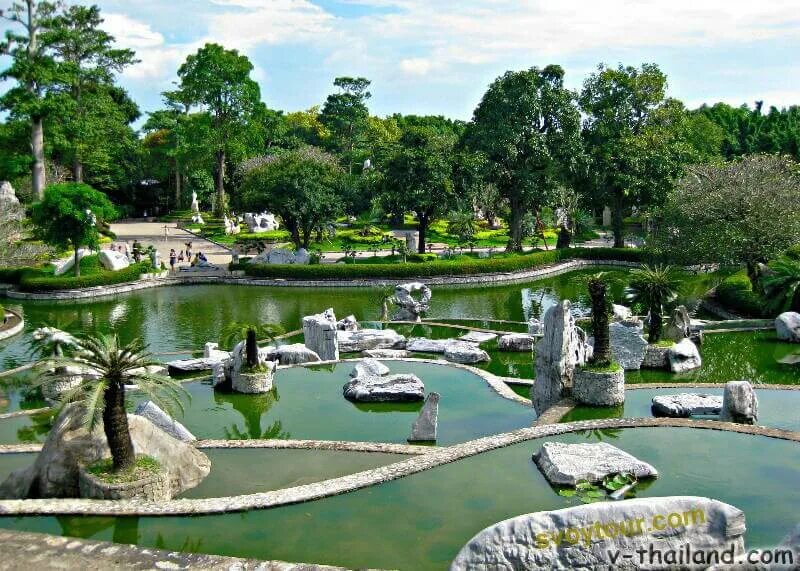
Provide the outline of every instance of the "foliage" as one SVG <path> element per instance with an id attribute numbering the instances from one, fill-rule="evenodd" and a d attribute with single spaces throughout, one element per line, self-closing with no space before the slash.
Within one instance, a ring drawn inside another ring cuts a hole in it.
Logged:
<path id="1" fill-rule="evenodd" d="M 800 312 L 800 260 L 795 259 L 784 256 L 769 263 L 769 272 L 762 276 L 761 281 L 767 301 L 767 308 L 776 313 L 788 311 Z"/>
<path id="2" fill-rule="evenodd" d="M 19 266 L 32 263 L 41 259 L 49 253 L 49 249 L 42 245 L 32 242 L 28 239 L 30 233 L 29 225 L 25 223 L 24 211 L 22 206 L 5 203 L 0 211 L 0 266 Z"/>
<path id="3" fill-rule="evenodd" d="M 717 286 L 715 291 L 717 300 L 724 306 L 745 317 L 753 317 L 755 318 L 768 316 L 765 301 L 760 294 L 754 291 L 752 282 L 745 271 L 741 271 L 726 278 Z"/>
<path id="4" fill-rule="evenodd" d="M 334 81 L 334 86 L 340 89 L 340 92 L 328 96 L 319 116 L 319 122 L 327 128 L 331 135 L 330 139 L 331 147 L 341 155 L 348 173 L 352 173 L 358 147 L 364 143 L 364 136 L 368 126 L 369 112 L 365 102 L 372 96 L 367 89 L 371 83 L 368 79 L 361 77 L 337 77 Z"/>
<path id="5" fill-rule="evenodd" d="M 599 485 L 593 484 L 586 480 L 578 480 L 574 488 L 560 488 L 557 493 L 563 497 L 577 497 L 582 503 L 592 503 L 607 500 L 607 494 L 615 492 L 626 486 L 636 486 L 639 480 L 631 473 L 623 472 L 616 474 L 611 474 L 606 476 Z M 626 495 L 632 495 L 630 489 Z"/>
<path id="6" fill-rule="evenodd" d="M 692 168 L 669 197 L 657 214 L 657 233 L 651 242 L 653 246 L 677 262 L 686 264 L 707 263 L 718 263 L 726 265 L 746 265 L 751 281 L 756 279 L 758 264 L 776 258 L 800 239 L 800 180 L 797 164 L 785 157 L 767 156 L 751 156 L 737 161 L 720 165 L 702 165 Z"/>
<path id="7" fill-rule="evenodd" d="M 447 228 L 449 234 L 457 237 L 459 243 L 468 243 L 474 241 L 477 231 L 477 225 L 473 213 L 468 211 L 453 211 L 448 215 Z"/>
<path id="8" fill-rule="evenodd" d="M 50 361 L 46 366 L 55 367 L 44 372 L 40 380 L 41 385 L 62 381 L 60 367 L 73 366 L 96 372 L 98 377 L 84 376 L 79 384 L 62 394 L 61 407 L 75 404 L 83 414 L 82 419 L 87 429 L 92 431 L 102 422 L 113 461 L 113 471 L 118 472 L 130 469 L 135 463 L 133 446 L 128 428 L 127 413 L 125 407 L 125 383 L 134 383 L 142 393 L 173 417 L 176 411 L 183 412 L 182 397 L 187 394 L 180 383 L 168 377 L 147 372 L 147 367 L 160 364 L 153 360 L 144 343 L 139 338 L 123 345 L 116 336 L 98 333 L 80 337 L 78 341 L 81 349 L 74 357 Z"/>
<path id="9" fill-rule="evenodd" d="M 141 274 L 151 273 L 152 269 L 150 260 L 143 261 L 129 266 L 119 271 L 100 270 L 89 275 L 73 276 L 55 276 L 38 269 L 24 269 L 18 273 L 19 284 L 22 291 L 35 292 L 40 292 L 79 289 L 101 286 L 106 286 L 137 281 Z"/>
<path id="10" fill-rule="evenodd" d="M 296 247 L 308 248 L 314 231 L 322 228 L 333 220 L 340 211 L 340 202 L 338 194 L 343 184 L 343 174 L 334 157 L 313 147 L 307 147 L 300 149 L 271 155 L 264 165 L 250 172 L 242 185 L 242 203 L 252 211 L 268 210 L 280 216 Z"/>
<path id="11" fill-rule="evenodd" d="M 466 146 L 485 156 L 489 172 L 488 179 L 507 202 L 510 212 L 510 234 L 507 250 L 521 252 L 523 235 L 522 228 L 523 217 L 527 211 L 536 213 L 550 201 L 557 185 L 564 181 L 575 166 L 575 159 L 581 152 L 579 132 L 580 118 L 571 92 L 563 86 L 564 72 L 560 66 L 551 65 L 543 69 L 535 68 L 519 72 L 507 72 L 492 84 L 477 107 L 465 137 Z"/>
<path id="12" fill-rule="evenodd" d="M 650 313 L 650 321 L 648 343 L 656 343 L 660 340 L 663 328 L 663 319 L 664 305 L 676 298 L 678 293 L 679 282 L 671 267 L 658 265 L 654 266 L 645 265 L 632 271 L 627 293 L 630 300 L 633 304 L 640 304 Z"/>
<path id="13" fill-rule="evenodd" d="M 223 350 L 231 351 L 240 342 L 246 338 L 249 332 L 254 332 L 257 339 L 272 342 L 279 336 L 285 332 L 279 324 L 267 323 L 232 322 L 224 326 L 220 334 L 219 347 Z"/>

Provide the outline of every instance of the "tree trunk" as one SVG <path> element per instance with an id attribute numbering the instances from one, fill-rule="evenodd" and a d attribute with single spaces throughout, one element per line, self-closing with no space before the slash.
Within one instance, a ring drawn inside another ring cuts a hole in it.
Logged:
<path id="1" fill-rule="evenodd" d="M 75 245 L 74 254 L 74 275 L 77 277 L 81 275 L 80 270 L 79 245 Z"/>
<path id="2" fill-rule="evenodd" d="M 43 200 L 44 190 L 46 183 L 46 171 L 44 153 L 44 144 L 43 121 L 41 117 L 32 117 L 31 146 L 33 158 L 32 171 L 32 186 L 35 197 L 39 200 Z"/>
<path id="3" fill-rule="evenodd" d="M 381 309 L 380 322 L 384 322 L 388 321 L 388 310 L 389 312 L 388 303 L 388 299 L 384 298 L 381 305 Z"/>
<path id="4" fill-rule="evenodd" d="M 522 237 L 523 231 L 522 227 L 524 214 L 524 210 L 518 199 L 512 199 L 510 202 L 509 239 L 506 250 L 508 252 L 522 252 Z"/>
<path id="5" fill-rule="evenodd" d="M 174 198 L 175 202 L 175 208 L 176 210 L 180 209 L 181 202 L 182 188 L 182 175 L 180 162 L 176 158 L 175 165 L 176 172 L 175 189 L 175 194 Z"/>
<path id="6" fill-rule="evenodd" d="M 427 215 L 418 215 L 418 253 L 423 254 L 426 252 L 426 236 L 430 220 Z"/>
<path id="7" fill-rule="evenodd" d="M 620 193 L 615 191 L 614 208 L 612 224 L 614 237 L 614 248 L 625 248 L 624 238 L 622 197 L 618 195 Z"/>
<path id="8" fill-rule="evenodd" d="M 299 247 L 307 249 L 309 248 L 312 233 L 312 229 L 303 229 L 302 234 L 302 239 L 301 243 Z"/>
<path id="9" fill-rule="evenodd" d="M 216 164 L 215 181 L 216 199 L 214 209 L 214 213 L 217 217 L 221 217 L 224 213 L 225 203 L 224 178 L 225 168 L 225 161 L 226 155 L 224 150 L 218 150 L 216 154 Z"/>
<path id="10" fill-rule="evenodd" d="M 662 307 L 650 307 L 650 318 L 648 338 L 648 342 L 652 344 L 658 342 L 661 338 L 663 330 L 663 324 Z"/>
<path id="11" fill-rule="evenodd" d="M 607 284 L 601 279 L 591 279 L 588 286 L 592 307 L 592 318 L 594 341 L 594 350 L 592 360 L 595 365 L 604 366 L 610 364 L 611 360 L 611 356 L 609 326 L 609 318 L 606 300 Z"/>
<path id="12" fill-rule="evenodd" d="M 570 247 L 572 235 L 571 231 L 563 224 L 560 228 L 556 246 L 557 249 L 565 249 Z"/>
<path id="13" fill-rule="evenodd" d="M 124 384 L 119 380 L 115 379 L 110 379 L 104 394 L 105 405 L 103 413 L 104 430 L 111 453 L 113 464 L 113 470 L 117 472 L 127 469 L 133 466 L 135 462 L 135 454 L 129 431 L 125 402 Z"/>
<path id="14" fill-rule="evenodd" d="M 80 159 L 76 156 L 73 161 L 73 178 L 74 182 L 79 183 L 83 183 L 83 165 Z"/>
<path id="15" fill-rule="evenodd" d="M 248 366 L 252 368 L 258 364 L 258 347 L 255 330 L 249 328 L 246 335 L 246 361 Z"/>

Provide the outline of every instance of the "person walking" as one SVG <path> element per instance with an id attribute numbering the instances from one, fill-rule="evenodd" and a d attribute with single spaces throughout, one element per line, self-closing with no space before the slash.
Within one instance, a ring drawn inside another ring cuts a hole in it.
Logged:
<path id="1" fill-rule="evenodd" d="M 171 248 L 169 254 L 169 261 L 172 273 L 175 273 L 176 269 L 175 267 L 177 259 L 177 255 L 174 249 L 175 248 Z"/>

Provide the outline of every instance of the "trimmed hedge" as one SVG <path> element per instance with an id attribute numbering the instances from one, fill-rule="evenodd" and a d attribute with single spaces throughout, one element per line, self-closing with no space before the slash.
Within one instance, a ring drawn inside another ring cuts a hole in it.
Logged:
<path id="1" fill-rule="evenodd" d="M 518 256 L 468 260 L 448 261 L 436 261 L 424 263 L 351 264 L 299 265 L 240 264 L 230 269 L 244 270 L 246 274 L 253 277 L 295 279 L 319 279 L 400 278 L 446 276 L 458 276 L 478 274 L 506 273 L 530 269 L 570 259 L 605 260 L 624 261 L 640 263 L 650 260 L 649 253 L 639 249 L 589 248 L 571 248 L 571 249 L 540 251 Z"/>
<path id="2" fill-rule="evenodd" d="M 716 287 L 716 297 L 722 305 L 745 317 L 769 317 L 764 305 L 764 301 L 760 295 L 753 291 L 750 280 L 745 272 L 739 272 L 730 276 L 724 280 Z"/>
<path id="3" fill-rule="evenodd" d="M 111 285 L 129 282 L 137 281 L 140 274 L 148 273 L 153 269 L 150 261 L 146 260 L 117 271 L 109 271 L 103 270 L 96 273 L 78 276 L 79 277 L 64 275 L 60 276 L 44 275 L 40 272 L 31 271 L 23 272 L 19 284 L 21 291 L 38 292 L 77 289 L 99 286 Z"/>

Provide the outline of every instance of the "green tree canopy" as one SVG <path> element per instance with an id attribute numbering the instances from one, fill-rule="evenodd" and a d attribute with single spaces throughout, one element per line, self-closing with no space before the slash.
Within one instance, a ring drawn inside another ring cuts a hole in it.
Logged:
<path id="1" fill-rule="evenodd" d="M 342 156 L 342 160 L 347 169 L 348 173 L 352 173 L 359 149 L 363 144 L 364 134 L 367 128 L 369 112 L 365 102 L 372 96 L 368 89 L 371 82 L 367 79 L 362 77 L 337 77 L 334 81 L 334 86 L 341 90 L 328 96 L 319 117 L 320 121 L 331 133 L 330 143 L 332 148 Z"/>

